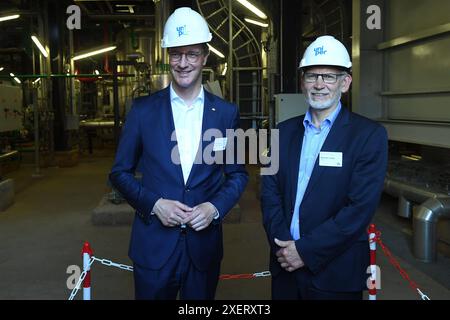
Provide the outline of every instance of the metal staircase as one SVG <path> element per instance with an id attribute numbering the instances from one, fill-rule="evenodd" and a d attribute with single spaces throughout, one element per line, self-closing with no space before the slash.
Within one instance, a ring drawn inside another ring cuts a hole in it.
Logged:
<path id="1" fill-rule="evenodd" d="M 239 107 L 241 115 L 241 120 L 249 120 L 249 126 L 257 128 L 258 120 L 266 118 L 263 114 L 263 92 L 261 48 L 258 40 L 253 33 L 241 19 L 234 13 L 235 9 L 235 1 L 233 0 L 232 11 L 232 26 L 230 29 L 230 13 L 228 0 L 197 0 L 197 8 L 206 20 L 213 34 L 213 39 L 211 44 L 222 52 L 227 56 L 231 45 L 232 57 L 231 65 L 228 58 L 228 71 L 232 74 L 228 77 L 227 86 L 227 99 L 236 103 Z"/>

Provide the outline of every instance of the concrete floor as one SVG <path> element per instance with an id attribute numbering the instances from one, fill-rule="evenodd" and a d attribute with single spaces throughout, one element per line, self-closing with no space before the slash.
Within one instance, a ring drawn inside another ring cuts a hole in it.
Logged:
<path id="1" fill-rule="evenodd" d="M 73 279 L 72 273 L 66 273 L 69 267 L 75 265 L 81 266 L 81 248 L 84 241 L 90 241 L 95 256 L 124 264 L 132 264 L 127 255 L 130 232 L 130 226 L 94 226 L 91 221 L 91 213 L 108 190 L 106 180 L 112 161 L 112 156 L 84 156 L 76 167 L 68 168 L 50 168 L 42 169 L 43 178 L 32 178 L 33 166 L 25 165 L 5 177 L 14 179 L 16 186 L 15 203 L 5 211 L 0 213 L 0 276 L 2 283 L 0 290 L 0 299 L 68 299 L 70 292 L 66 283 Z M 254 273 L 267 270 L 268 248 L 261 223 L 255 173 L 252 168 L 251 181 L 240 202 L 242 215 L 239 223 L 224 223 L 225 256 L 222 265 L 222 274 Z M 410 223 L 401 220 L 394 215 L 396 203 L 395 199 L 384 196 L 374 221 L 382 232 L 382 239 L 410 276 L 431 299 L 450 299 L 450 259 L 440 256 L 436 264 L 421 264 L 412 257 L 410 246 Z M 92 268 L 92 299 L 134 299 L 132 273 L 95 263 Z M 238 299 L 261 300 L 270 299 L 270 277 L 253 279 L 223 280 L 219 282 L 216 299 Z M 386 300 L 396 299 L 407 300 L 420 300 L 379 249 L 378 262 L 381 269 L 381 287 L 378 298 Z M 80 291 L 75 299 L 81 299 Z"/>

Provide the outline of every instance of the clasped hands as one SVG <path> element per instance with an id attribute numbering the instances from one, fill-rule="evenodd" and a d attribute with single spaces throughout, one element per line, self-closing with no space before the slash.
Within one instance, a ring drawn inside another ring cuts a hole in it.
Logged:
<path id="1" fill-rule="evenodd" d="M 202 230 L 209 226 L 216 213 L 215 207 L 209 202 L 202 203 L 192 208 L 178 201 L 174 200 L 163 199 L 161 198 L 154 205 L 153 211 L 165 227 L 173 227 L 186 224 L 196 231 Z"/>
<path id="2" fill-rule="evenodd" d="M 289 272 L 294 271 L 304 266 L 304 262 L 300 256 L 295 245 L 295 241 L 291 240 L 286 241 L 282 241 L 276 238 L 274 239 L 276 246 L 277 244 L 280 248 L 276 253 L 277 259 L 280 264 L 282 268 Z"/>

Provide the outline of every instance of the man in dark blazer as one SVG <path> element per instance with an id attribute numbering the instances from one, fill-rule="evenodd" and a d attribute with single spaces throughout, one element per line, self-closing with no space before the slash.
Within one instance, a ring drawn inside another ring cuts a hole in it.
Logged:
<path id="1" fill-rule="evenodd" d="M 335 299 L 362 300 L 362 293 L 367 287 L 369 259 L 369 248 L 367 228 L 376 210 L 382 190 L 387 164 L 387 135 L 384 127 L 373 121 L 348 111 L 340 102 L 341 94 L 347 92 L 353 79 L 350 74 L 351 62 L 347 51 L 342 43 L 330 36 L 324 36 L 316 39 L 306 50 L 300 64 L 302 72 L 302 90 L 310 107 L 305 115 L 287 120 L 279 124 L 279 170 L 276 174 L 262 176 L 261 202 L 263 214 L 263 222 L 271 248 L 270 269 L 272 273 L 272 299 Z"/>
<path id="2" fill-rule="evenodd" d="M 129 253 L 134 265 L 135 294 L 137 299 L 176 299 L 177 295 L 182 299 L 213 299 L 218 281 L 223 249 L 221 221 L 237 202 L 249 178 L 243 165 L 234 162 L 212 161 L 203 157 L 213 157 L 213 160 L 222 159 L 228 146 L 225 130 L 238 128 L 239 116 L 237 107 L 204 90 L 202 84 L 202 69 L 206 63 L 209 53 L 207 43 L 212 39 L 206 22 L 202 16 L 189 8 L 179 8 L 166 21 L 161 47 L 168 49 L 172 81 L 169 87 L 153 94 L 135 100 L 124 125 L 110 178 L 113 185 L 137 211 L 133 225 Z M 138 181 L 134 174 L 139 162 L 143 181 Z M 216 134 L 212 142 L 206 133 L 212 131 Z"/>

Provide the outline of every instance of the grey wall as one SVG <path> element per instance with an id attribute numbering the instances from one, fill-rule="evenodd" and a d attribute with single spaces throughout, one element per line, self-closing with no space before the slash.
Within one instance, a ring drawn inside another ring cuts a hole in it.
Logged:
<path id="1" fill-rule="evenodd" d="M 401 141 L 450 148 L 450 0 L 398 0 L 392 1 L 382 0 L 378 1 L 358 0 L 353 2 L 353 48 L 354 70 L 353 98 L 354 111 L 382 122 L 386 126 L 391 140 Z M 367 17 L 366 8 L 374 3 L 381 8 L 381 30 L 368 30 L 366 26 Z"/>

